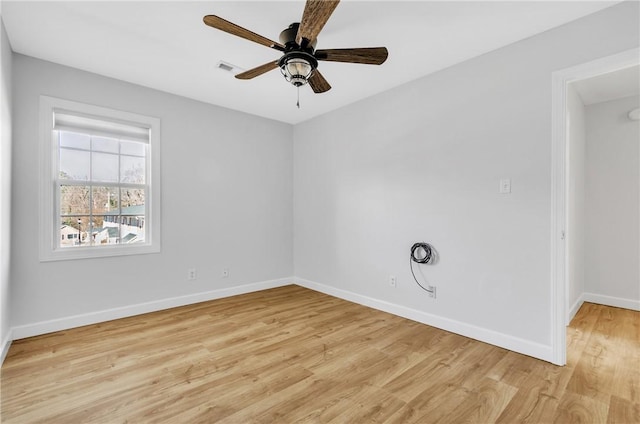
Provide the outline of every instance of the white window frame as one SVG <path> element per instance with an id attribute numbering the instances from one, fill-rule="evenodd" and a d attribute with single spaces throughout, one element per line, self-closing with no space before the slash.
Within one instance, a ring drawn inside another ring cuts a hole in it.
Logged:
<path id="1" fill-rule="evenodd" d="M 161 223 L 160 178 L 160 120 L 156 118 L 47 96 L 40 96 L 40 205 L 39 209 L 40 229 L 40 261 L 68 260 L 156 253 L 161 251 L 160 236 Z M 58 161 L 58 131 L 54 130 L 54 114 L 57 109 L 83 116 L 95 117 L 110 122 L 132 123 L 149 129 L 149 141 L 147 154 L 146 179 L 149 193 L 145 193 L 145 243 L 119 244 L 103 246 L 60 247 L 59 239 L 60 235 L 59 229 L 60 215 L 58 206 L 57 183 Z"/>

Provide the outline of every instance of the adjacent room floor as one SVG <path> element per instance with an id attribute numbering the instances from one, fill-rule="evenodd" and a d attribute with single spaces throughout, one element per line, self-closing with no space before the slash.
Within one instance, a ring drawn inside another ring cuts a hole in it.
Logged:
<path id="1" fill-rule="evenodd" d="M 521 422 L 606 422 L 629 423 L 640 422 L 640 312 L 584 303 L 568 329 L 568 366 L 562 367 L 296 286 L 288 286 L 15 341 L 1 370 L 2 423 L 139 423 L 156 422 L 189 423 L 310 422 L 325 423 L 388 422 L 392 423 Z"/>

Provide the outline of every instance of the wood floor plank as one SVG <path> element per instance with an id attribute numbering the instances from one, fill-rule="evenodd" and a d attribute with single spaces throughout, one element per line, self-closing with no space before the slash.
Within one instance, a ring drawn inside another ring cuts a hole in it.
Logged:
<path id="1" fill-rule="evenodd" d="M 568 392 L 563 395 L 555 412 L 553 422 L 558 424 L 571 423 L 581 424 L 582 423 L 591 423 L 595 424 L 602 423 L 606 423 L 608 416 L 608 411 L 609 405 L 599 400 L 585 395 L 581 395 Z"/>
<path id="2" fill-rule="evenodd" d="M 635 403 L 628 400 L 616 396 L 612 396 L 609 406 L 609 411 L 607 419 L 607 423 L 616 424 L 640 423 L 640 403 Z"/>
<path id="3" fill-rule="evenodd" d="M 612 395 L 622 398 L 634 403 L 640 403 L 640 365 L 639 361 L 634 361 L 631 363 L 619 361 L 616 365 L 613 378 L 612 387 Z"/>
<path id="4" fill-rule="evenodd" d="M 446 361 L 451 359 L 452 356 L 460 355 L 461 351 L 473 344 L 467 339 L 452 334 L 448 339 L 443 338 L 443 344 L 430 355 L 426 355 L 424 359 L 393 379 L 382 387 L 406 402 L 411 402 L 419 396 L 421 397 L 426 388 L 420 382 L 433 381 L 440 378 L 445 374 L 450 378 L 454 376 L 460 379 L 462 374 L 459 369 L 453 368 Z"/>
<path id="5" fill-rule="evenodd" d="M 622 339 L 616 336 L 624 324 L 625 319 L 618 308 L 605 308 L 600 305 L 590 306 L 598 317 L 591 333 L 588 342 L 585 346 L 580 359 L 567 386 L 567 391 L 597 399 L 604 403 L 608 403 L 610 395 L 614 390 L 614 380 L 616 368 L 619 363 L 624 363 L 625 359 L 629 360 L 626 349 L 621 349 L 621 346 L 626 346 L 629 341 L 629 338 Z"/>
<path id="6" fill-rule="evenodd" d="M 345 402 L 350 406 L 342 414 L 334 416 L 332 420 L 328 421 L 330 423 L 339 424 L 344 423 L 344 417 L 351 417 L 351 422 L 372 423 L 380 423 L 385 422 L 405 405 L 405 403 L 386 391 L 377 387 L 367 384 L 351 396 Z M 325 422 L 320 419 L 318 422 Z"/>
<path id="7" fill-rule="evenodd" d="M 485 378 L 472 389 L 470 389 L 469 396 L 441 421 L 452 423 L 491 423 L 495 422 L 517 392 L 517 388 L 508 385 L 488 378 Z"/>
<path id="8" fill-rule="evenodd" d="M 569 366 L 561 367 L 296 286 L 287 286 L 14 341 L 0 373 L 0 420 L 4 423 L 211 423 L 297 422 L 310 423 L 382 422 L 391 423 L 519 423 L 640 422 L 640 313 L 585 303 L 567 330 Z"/>
<path id="9" fill-rule="evenodd" d="M 542 423 L 549 423 L 553 421 L 556 412 L 558 408 L 559 400 L 556 398 L 545 393 L 538 387 L 529 388 L 523 387 L 518 390 L 509 403 L 498 417 L 495 422 L 500 424 L 523 423 L 529 423 L 533 424 Z"/>
<path id="10" fill-rule="evenodd" d="M 640 318 L 639 314 L 633 311 L 617 308 L 609 308 L 609 313 L 612 314 L 612 320 L 617 325 L 611 325 L 605 329 L 610 336 L 607 342 L 615 347 L 615 369 L 613 377 L 612 390 L 612 394 L 633 403 L 640 404 L 640 356 L 636 353 L 640 344 Z"/>
<path id="11" fill-rule="evenodd" d="M 496 421 L 500 423 L 538 423 L 551 422 L 573 371 L 570 367 L 560 367 L 510 352 L 506 361 L 509 365 L 508 371 L 505 372 L 504 363 L 499 364 L 492 372 L 491 377 L 496 378 L 495 370 L 499 369 L 504 372 L 498 380 L 520 389 Z"/>
<path id="12" fill-rule="evenodd" d="M 600 310 L 599 306 L 591 303 L 584 303 L 576 314 L 567 330 L 566 338 L 567 342 L 567 366 L 573 368 L 577 365 L 595 326 L 600 314 Z"/>

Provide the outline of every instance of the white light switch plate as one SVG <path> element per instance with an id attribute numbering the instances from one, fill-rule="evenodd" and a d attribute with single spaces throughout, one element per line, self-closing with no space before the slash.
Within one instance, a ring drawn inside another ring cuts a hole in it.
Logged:
<path id="1" fill-rule="evenodd" d="M 500 187 L 499 192 L 503 194 L 506 194 L 511 193 L 511 180 L 509 179 L 501 179 L 500 182 Z"/>

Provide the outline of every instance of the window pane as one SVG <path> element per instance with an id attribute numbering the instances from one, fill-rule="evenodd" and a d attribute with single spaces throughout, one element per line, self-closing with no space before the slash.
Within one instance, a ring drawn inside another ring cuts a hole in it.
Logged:
<path id="1" fill-rule="evenodd" d="M 83 134 L 76 133 L 63 131 L 59 131 L 59 137 L 60 147 L 68 147 L 89 150 L 90 148 L 90 136 Z"/>
<path id="2" fill-rule="evenodd" d="M 120 153 L 125 155 L 144 156 L 146 155 L 146 144 L 137 142 L 133 142 L 121 141 L 121 149 Z"/>
<path id="3" fill-rule="evenodd" d="M 92 152 L 92 181 L 113 182 L 118 182 L 118 155 L 105 153 L 100 153 Z"/>
<path id="4" fill-rule="evenodd" d="M 90 154 L 88 151 L 82 151 L 60 148 L 60 161 L 59 178 L 64 179 L 87 180 L 89 179 L 90 171 L 89 162 Z"/>
<path id="5" fill-rule="evenodd" d="M 89 216 L 71 217 L 66 217 L 62 216 L 60 220 L 61 224 L 60 229 L 59 247 L 71 247 L 86 246 L 90 244 L 90 238 L 89 236 L 91 229 L 89 225 Z"/>
<path id="6" fill-rule="evenodd" d="M 60 191 L 60 215 L 88 215 L 90 212 L 90 190 L 88 186 L 81 186 L 61 185 L 59 189 Z"/>
<path id="7" fill-rule="evenodd" d="M 106 246 L 111 245 L 118 244 L 120 240 L 119 231 L 119 226 L 116 224 L 102 227 L 95 227 L 92 232 L 91 240 L 92 246 Z"/>
<path id="8" fill-rule="evenodd" d="M 121 223 L 121 235 L 120 244 L 130 244 L 144 242 L 145 238 L 144 215 L 140 215 L 138 216 L 122 216 L 120 221 Z"/>
<path id="9" fill-rule="evenodd" d="M 95 187 L 94 185 L 92 192 L 92 211 L 94 222 L 94 226 L 102 228 L 104 220 L 119 214 L 119 189 L 116 187 Z"/>
<path id="10" fill-rule="evenodd" d="M 115 214 L 119 214 L 119 189 L 116 187 L 111 187 L 93 186 L 93 205 L 94 215 L 106 213 Z"/>
<path id="11" fill-rule="evenodd" d="M 104 137 L 92 136 L 92 150 L 97 151 L 115 153 L 119 153 L 119 141 L 116 139 Z"/>
<path id="12" fill-rule="evenodd" d="M 93 215 L 94 223 L 92 231 L 92 243 L 97 246 L 117 244 L 120 238 L 120 219 L 119 210 L 116 202 L 114 207 L 109 211 L 105 211 L 99 214 Z"/>
<path id="13" fill-rule="evenodd" d="M 119 243 L 124 244 L 140 243 L 145 241 L 145 228 L 144 224 L 145 216 L 145 189 L 122 189 L 121 191 L 121 215 L 119 220 L 120 226 L 120 239 Z"/>
<path id="14" fill-rule="evenodd" d="M 140 157 L 128 156 L 121 156 L 121 182 L 129 183 L 144 184 L 145 182 L 145 159 Z"/>
<path id="15" fill-rule="evenodd" d="M 145 215 L 145 189 L 137 189 L 121 188 L 121 213 L 125 215 Z"/>

